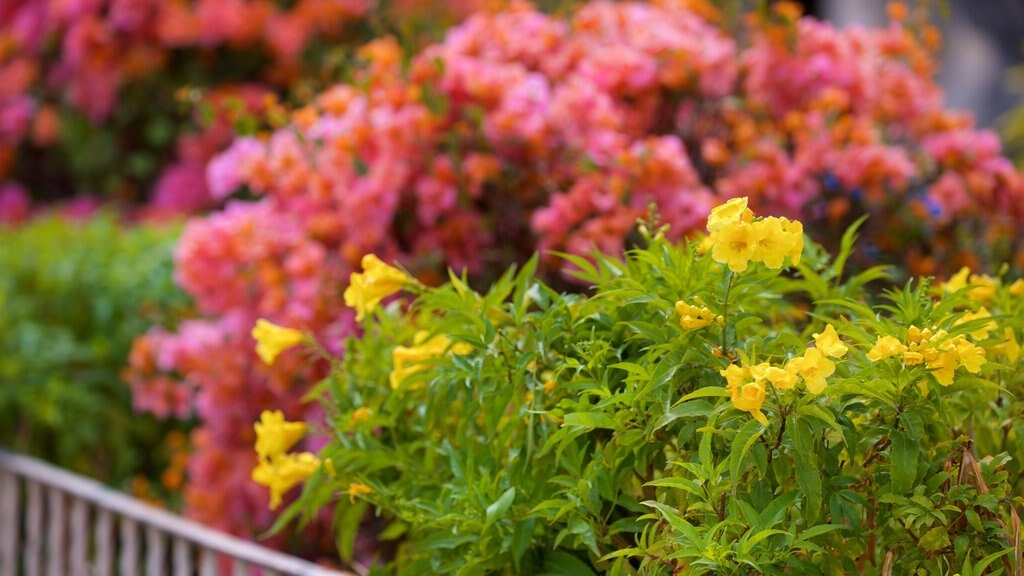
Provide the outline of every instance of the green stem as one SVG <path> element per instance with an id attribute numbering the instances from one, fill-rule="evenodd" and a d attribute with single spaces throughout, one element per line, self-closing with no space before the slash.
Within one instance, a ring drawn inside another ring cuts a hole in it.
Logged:
<path id="1" fill-rule="evenodd" d="M 723 320 L 721 343 L 721 351 L 723 356 L 728 360 L 728 339 L 727 335 L 728 317 L 729 299 L 735 275 L 732 271 L 727 269 L 726 272 L 728 279 L 725 293 L 722 316 Z"/>

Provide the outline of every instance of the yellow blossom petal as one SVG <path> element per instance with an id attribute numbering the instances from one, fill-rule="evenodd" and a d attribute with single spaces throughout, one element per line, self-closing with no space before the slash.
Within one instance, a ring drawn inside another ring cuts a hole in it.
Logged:
<path id="1" fill-rule="evenodd" d="M 257 341 L 256 351 L 262 361 L 268 365 L 272 365 L 280 353 L 299 344 L 305 339 L 301 331 L 276 325 L 264 319 L 258 319 L 250 335 Z"/>
<path id="2" fill-rule="evenodd" d="M 899 340 L 892 336 L 879 337 L 874 347 L 867 353 L 867 358 L 872 361 L 877 361 L 901 354 L 906 351 L 906 347 Z"/>
<path id="3" fill-rule="evenodd" d="M 716 232 L 727 224 L 737 222 L 741 220 L 743 213 L 747 210 L 748 198 L 743 197 L 739 198 L 734 198 L 714 208 L 708 218 L 707 225 L 708 232 Z"/>
<path id="4" fill-rule="evenodd" d="M 775 367 L 769 367 L 765 372 L 765 378 L 770 381 L 775 388 L 785 390 L 791 389 L 795 387 L 797 382 L 797 375 L 781 368 Z"/>
<path id="5" fill-rule="evenodd" d="M 254 424 L 256 439 L 255 448 L 259 458 L 264 459 L 273 458 L 284 453 L 297 443 L 306 434 L 307 426 L 301 422 L 289 422 L 285 420 L 282 412 L 278 410 L 273 411 L 263 410 L 260 421 Z"/>
<path id="6" fill-rule="evenodd" d="M 727 265 L 731 271 L 739 273 L 745 271 L 757 248 L 757 244 L 753 225 L 745 222 L 734 222 L 722 226 L 715 234 L 714 244 L 712 250 L 712 257 L 715 261 Z"/>
<path id="7" fill-rule="evenodd" d="M 373 311 L 383 299 L 388 297 L 415 283 L 415 280 L 399 269 L 388 265 L 372 254 L 368 254 L 363 257 L 362 261 L 363 273 L 353 273 L 350 277 L 350 282 L 344 293 L 344 298 L 346 305 L 356 309 L 357 314 L 356 321 L 362 321 L 366 313 Z"/>
<path id="8" fill-rule="evenodd" d="M 840 340 L 836 331 L 833 325 L 828 324 L 823 332 L 819 334 L 817 333 L 813 334 L 816 347 L 829 357 L 840 358 L 844 356 L 848 351 L 848 347 Z"/>
<path id="9" fill-rule="evenodd" d="M 270 509 L 275 509 L 280 505 L 283 495 L 296 485 L 312 476 L 319 468 L 321 464 L 320 460 L 313 454 L 306 452 L 298 454 L 282 454 L 270 459 L 262 459 L 253 471 L 251 476 L 253 481 L 270 489 Z"/>

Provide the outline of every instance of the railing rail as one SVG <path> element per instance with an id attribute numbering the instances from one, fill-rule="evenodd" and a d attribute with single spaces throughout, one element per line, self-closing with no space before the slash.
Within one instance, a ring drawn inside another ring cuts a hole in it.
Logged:
<path id="1" fill-rule="evenodd" d="M 35 459 L 0 450 L 0 576 L 212 576 L 354 576 L 324 568 L 203 526 L 141 502 L 92 480 L 79 476 Z"/>

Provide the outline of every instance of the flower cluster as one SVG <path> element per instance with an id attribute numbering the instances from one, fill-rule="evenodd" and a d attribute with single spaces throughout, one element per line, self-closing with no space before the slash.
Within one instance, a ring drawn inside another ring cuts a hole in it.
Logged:
<path id="1" fill-rule="evenodd" d="M 320 468 L 321 462 L 313 453 L 305 452 L 296 454 L 287 452 L 306 434 L 306 425 L 301 422 L 286 422 L 281 411 L 264 411 L 259 422 L 253 425 L 256 435 L 255 447 L 260 462 L 251 472 L 253 481 L 270 489 L 270 509 L 276 509 L 281 503 L 282 495 L 301 482 L 308 478 Z"/>
<path id="2" fill-rule="evenodd" d="M 945 330 L 936 328 L 923 330 L 915 326 L 909 327 L 905 344 L 893 336 L 882 336 L 866 355 L 870 361 L 879 361 L 894 357 L 900 357 L 905 367 L 924 364 L 940 385 L 947 386 L 953 383 L 956 368 L 962 367 L 971 373 L 977 374 L 985 360 L 985 351 L 969 341 L 965 335 L 952 336 Z"/>
<path id="3" fill-rule="evenodd" d="M 305 329 L 332 354 L 379 299 L 361 277 L 349 299 L 347 281 L 367 253 L 401 263 L 427 286 L 438 284 L 445 264 L 480 278 L 497 266 L 542 250 L 542 271 L 554 271 L 552 251 L 617 253 L 653 203 L 673 240 L 698 231 L 719 201 L 749 195 L 748 207 L 770 217 L 755 219 L 739 199 L 714 217 L 712 256 L 738 273 L 756 261 L 771 269 L 799 259 L 802 223 L 833 245 L 843 224 L 868 211 L 870 227 L 900 233 L 869 235 L 875 244 L 861 254 L 907 257 L 916 273 L 969 263 L 965 229 L 982 218 L 997 247 L 1010 250 L 1015 240 L 1005 232 L 1024 219 L 1021 179 L 986 132 L 976 131 L 963 115 L 943 109 L 927 43 L 917 27 L 896 20 L 883 30 L 841 30 L 781 9 L 748 19 L 750 28 L 740 44 L 704 2 L 666 0 L 658 2 L 592 2 L 556 17 L 521 2 L 475 15 L 407 62 L 396 40 L 378 39 L 361 49 L 351 82 L 330 87 L 290 114 L 281 129 L 239 138 L 205 168 L 209 191 L 227 207 L 188 224 L 177 253 L 178 279 L 207 318 L 198 321 L 219 335 L 187 368 L 172 361 L 129 374 L 137 393 L 145 395 L 149 382 L 178 378 L 194 395 L 202 429 L 214 430 L 195 457 L 187 493 L 192 514 L 230 524 L 220 507 L 234 500 L 242 510 L 254 510 L 247 491 L 213 479 L 206 462 L 245 451 L 237 421 L 253 421 L 261 409 L 274 406 L 295 419 L 308 412 L 296 399 L 325 372 L 322 363 L 253 366 L 247 335 L 257 317 Z M 244 403 L 219 408 L 202 398 L 225 389 L 246 390 Z M 801 360 L 813 387 L 828 358 Z M 696 328 L 711 316 L 686 308 L 679 315 Z M 228 362 L 216 361 L 227 350 L 236 355 Z"/>
<path id="4" fill-rule="evenodd" d="M 714 209 L 709 216 L 707 229 L 710 233 L 709 239 L 714 260 L 726 265 L 734 272 L 744 272 L 750 262 L 761 262 L 769 268 L 778 269 L 782 267 L 784 259 L 789 258 L 793 265 L 799 264 L 803 246 L 803 227 L 801 222 L 790 220 L 784 217 L 771 217 L 755 219 L 752 211 L 747 206 L 749 198 L 740 196 Z"/>
<path id="5" fill-rule="evenodd" d="M 714 314 L 707 306 L 701 305 L 700 306 L 689 304 L 684 301 L 678 301 L 675 305 L 675 309 L 680 315 L 679 321 L 680 327 L 686 330 L 695 330 L 703 328 L 722 321 L 722 316 Z"/>

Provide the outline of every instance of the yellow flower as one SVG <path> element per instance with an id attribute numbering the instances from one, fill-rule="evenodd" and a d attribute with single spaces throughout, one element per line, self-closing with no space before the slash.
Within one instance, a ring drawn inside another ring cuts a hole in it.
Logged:
<path id="1" fill-rule="evenodd" d="M 928 368 L 941 386 L 947 386 L 953 383 L 955 371 L 959 359 L 959 355 L 956 349 L 950 349 L 939 353 L 933 360 L 927 363 Z"/>
<path id="2" fill-rule="evenodd" d="M 1016 339 L 1014 331 L 1011 327 L 1006 327 L 1004 330 L 1005 341 L 1001 344 L 992 347 L 993 351 L 1001 354 L 1006 357 L 1010 364 L 1015 364 L 1020 355 L 1020 346 Z"/>
<path id="3" fill-rule="evenodd" d="M 742 272 L 747 269 L 749 262 L 754 255 L 757 248 L 757 243 L 753 225 L 745 222 L 740 221 L 723 225 L 715 234 L 715 242 L 712 249 L 712 258 L 716 261 L 726 265 L 734 272 Z"/>
<path id="4" fill-rule="evenodd" d="M 802 357 L 794 358 L 787 363 L 786 370 L 802 377 L 809 393 L 816 395 L 824 391 L 826 384 L 826 378 L 832 375 L 835 371 L 835 364 L 826 357 L 822 351 L 816 348 L 808 348 Z"/>
<path id="5" fill-rule="evenodd" d="M 963 314 L 958 320 L 954 322 L 954 326 L 956 326 L 976 320 L 987 318 L 991 318 L 991 314 L 984 306 L 977 312 L 968 312 Z M 998 326 L 993 320 L 984 324 L 979 328 L 969 334 L 976 340 L 982 340 L 988 337 L 989 332 Z"/>
<path id="6" fill-rule="evenodd" d="M 720 370 L 720 374 L 727 380 L 727 386 L 731 389 L 739 386 L 750 377 L 750 371 L 748 367 L 738 365 L 734 364 L 730 364 L 726 369 Z"/>
<path id="7" fill-rule="evenodd" d="M 955 274 L 951 276 L 943 286 L 947 292 L 951 293 L 959 291 L 967 286 L 970 273 L 970 267 L 964 266 Z"/>
<path id="8" fill-rule="evenodd" d="M 1009 286 L 1008 291 L 1010 295 L 1015 296 L 1020 296 L 1024 295 L 1024 279 L 1018 279 Z"/>
<path id="9" fill-rule="evenodd" d="M 428 340 L 428 332 L 419 330 L 414 337 L 414 345 L 409 347 L 403 346 L 396 346 L 392 352 L 393 368 L 389 378 L 391 387 L 396 390 L 409 376 L 427 369 L 429 365 L 428 361 L 441 356 L 448 350 L 451 342 L 447 337 L 439 334 Z M 459 343 L 451 347 L 450 353 L 461 355 L 469 353 L 472 348 L 468 344 Z"/>
<path id="10" fill-rule="evenodd" d="M 366 485 L 361 483 L 352 483 L 343 493 L 350 495 L 350 502 L 354 504 L 356 497 L 373 493 L 373 489 Z"/>
<path id="11" fill-rule="evenodd" d="M 959 356 L 959 363 L 969 372 L 976 374 L 980 372 L 982 366 L 986 360 L 984 349 L 971 343 L 965 338 L 959 337 L 955 343 L 957 353 Z"/>
<path id="12" fill-rule="evenodd" d="M 383 299 L 394 294 L 415 283 L 415 280 L 397 268 L 388 265 L 372 254 L 366 254 L 362 260 L 363 273 L 351 273 L 350 282 L 344 293 L 345 305 L 357 309 L 356 321 L 362 321 L 366 313 L 373 311 Z"/>
<path id="13" fill-rule="evenodd" d="M 977 301 L 988 301 L 993 297 L 998 289 L 1000 282 L 999 280 L 987 275 L 983 275 L 971 274 L 969 268 L 965 266 L 952 276 L 943 286 L 946 291 L 951 293 L 971 286 L 966 295 L 971 299 Z"/>
<path id="14" fill-rule="evenodd" d="M 736 409 L 747 412 L 754 418 L 763 425 L 768 426 L 768 420 L 761 410 L 766 394 L 765 386 L 760 382 L 748 382 L 735 386 L 729 386 L 732 404 Z"/>
<path id="15" fill-rule="evenodd" d="M 299 454 L 281 454 L 271 459 L 261 459 L 257 467 L 253 469 L 251 477 L 253 481 L 270 489 L 271 495 L 269 507 L 272 511 L 279 506 L 283 495 L 299 483 L 307 479 L 315 473 L 322 463 L 313 453 L 304 452 Z"/>
<path id="16" fill-rule="evenodd" d="M 819 334 L 817 333 L 813 334 L 816 347 L 829 357 L 840 358 L 844 356 L 848 351 L 848 347 L 841 342 L 835 329 L 831 324 L 828 324 L 823 332 Z"/>
<path id="17" fill-rule="evenodd" d="M 770 381 L 775 388 L 786 390 L 794 388 L 797 382 L 797 375 L 790 372 L 784 369 L 776 367 L 769 367 L 765 372 L 765 378 Z"/>
<path id="18" fill-rule="evenodd" d="M 681 315 L 679 322 L 680 326 L 686 330 L 693 330 L 703 328 L 715 322 L 718 318 L 706 307 L 699 307 L 688 304 L 684 301 L 680 301 L 675 304 L 676 311 Z"/>
<path id="19" fill-rule="evenodd" d="M 305 339 L 301 331 L 276 325 L 264 319 L 258 319 L 250 335 L 257 341 L 256 351 L 262 361 L 268 365 L 272 365 L 280 353 L 299 344 Z"/>
<path id="20" fill-rule="evenodd" d="M 259 458 L 264 459 L 273 458 L 284 453 L 297 443 L 306 432 L 307 426 L 301 422 L 289 422 L 285 420 L 282 412 L 278 410 L 272 411 L 264 410 L 261 415 L 261 421 L 254 424 L 256 439 L 255 448 Z"/>
<path id="21" fill-rule="evenodd" d="M 916 351 L 912 349 L 909 349 L 903 353 L 903 361 L 905 365 L 917 365 L 923 363 L 925 359 L 924 355 L 920 352 Z"/>
<path id="22" fill-rule="evenodd" d="M 708 217 L 707 226 L 708 231 L 713 233 L 718 231 L 727 224 L 739 222 L 747 211 L 748 198 L 742 197 L 740 198 L 734 198 L 725 203 L 714 208 Z"/>
<path id="23" fill-rule="evenodd" d="M 763 262 L 766 267 L 773 269 L 778 269 L 782 267 L 784 259 L 788 252 L 789 235 L 784 232 L 782 222 L 777 218 L 770 217 L 751 223 L 755 240 L 755 249 L 751 260 Z"/>
<path id="24" fill-rule="evenodd" d="M 789 236 L 788 240 L 785 244 L 787 248 L 787 254 L 790 258 L 792 265 L 796 267 L 800 262 L 804 245 L 803 230 L 803 224 L 799 221 L 791 221 L 785 218 L 780 218 L 784 232 Z"/>
<path id="25" fill-rule="evenodd" d="M 874 347 L 867 353 L 867 358 L 872 361 L 877 361 L 901 354 L 906 351 L 906 347 L 899 340 L 892 336 L 879 337 Z"/>

